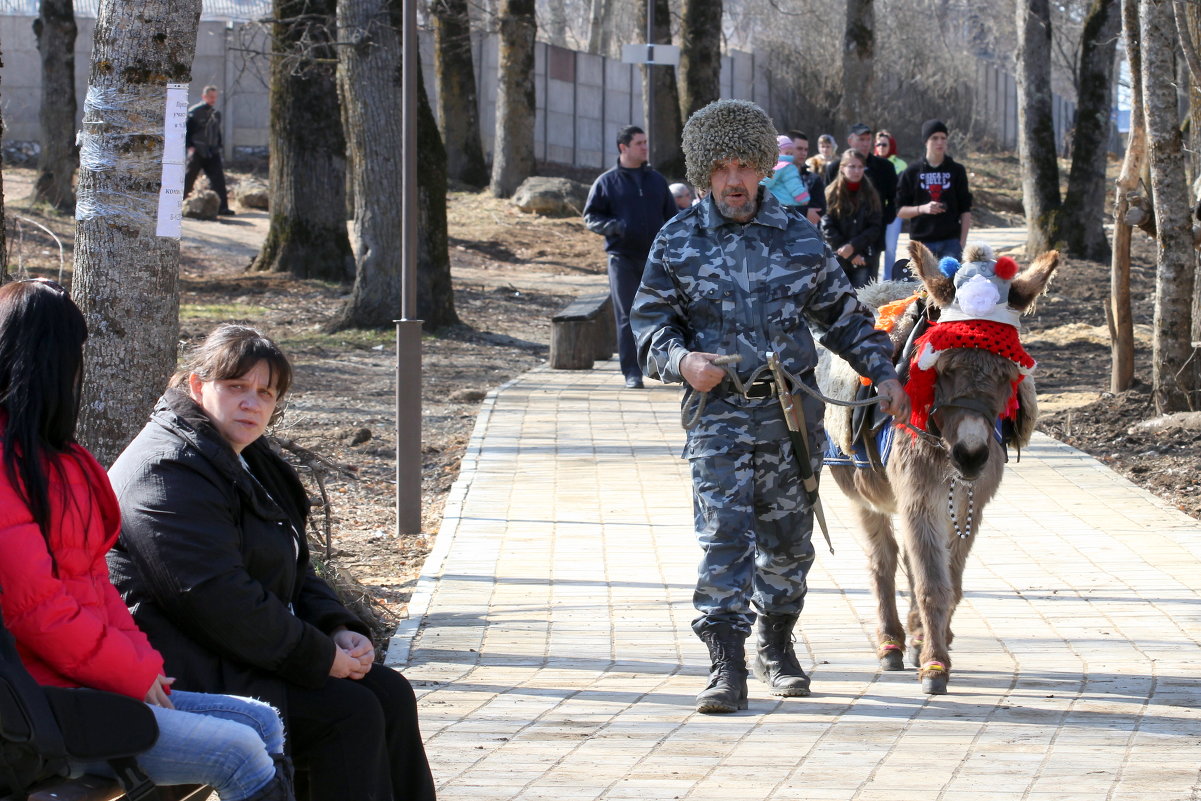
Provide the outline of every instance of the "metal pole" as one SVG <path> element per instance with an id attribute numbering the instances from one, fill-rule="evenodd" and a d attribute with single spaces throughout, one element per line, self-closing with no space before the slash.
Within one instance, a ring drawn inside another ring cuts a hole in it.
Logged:
<path id="1" fill-rule="evenodd" d="M 648 62 L 645 67 L 647 77 L 646 116 L 646 134 L 648 142 L 648 160 L 650 157 L 650 148 L 654 147 L 653 133 L 655 108 L 655 77 L 653 60 L 654 44 L 653 12 L 655 0 L 646 0 L 647 6 L 646 35 Z"/>
<path id="2" fill-rule="evenodd" d="M 421 335 L 422 321 L 416 319 L 417 230 L 418 208 L 417 175 L 417 82 L 418 60 L 416 16 L 417 0 L 403 0 L 402 56 L 402 190 L 400 223 L 402 228 L 401 297 L 401 319 L 397 320 L 396 405 L 396 487 L 397 535 L 421 533 L 421 400 L 422 380 Z"/>

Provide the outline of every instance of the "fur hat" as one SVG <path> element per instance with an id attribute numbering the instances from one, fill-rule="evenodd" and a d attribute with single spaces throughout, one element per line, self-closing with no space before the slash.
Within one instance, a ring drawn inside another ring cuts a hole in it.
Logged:
<path id="1" fill-rule="evenodd" d="M 682 131 L 682 149 L 685 156 L 687 181 L 700 190 L 710 190 L 711 176 L 715 164 L 728 159 L 739 159 L 765 177 L 771 175 L 779 154 L 775 127 L 768 115 L 757 105 L 747 101 L 726 99 L 713 102 L 695 112 L 688 120 Z"/>

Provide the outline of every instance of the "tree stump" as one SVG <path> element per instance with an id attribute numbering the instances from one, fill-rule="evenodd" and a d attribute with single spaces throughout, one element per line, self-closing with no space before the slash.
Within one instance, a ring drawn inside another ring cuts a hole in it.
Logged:
<path id="1" fill-rule="evenodd" d="M 607 359 L 611 357 L 616 339 L 610 294 L 605 292 L 578 298 L 552 317 L 550 365 L 554 369 L 591 369 L 596 359 Z"/>

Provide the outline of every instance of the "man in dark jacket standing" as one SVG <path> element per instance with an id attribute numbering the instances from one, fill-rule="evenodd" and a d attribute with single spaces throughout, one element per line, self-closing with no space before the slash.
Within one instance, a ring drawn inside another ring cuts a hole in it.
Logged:
<path id="1" fill-rule="evenodd" d="M 960 258 L 971 226 L 972 197 L 969 189 L 966 169 L 946 154 L 948 135 L 947 126 L 941 121 L 932 119 L 923 123 L 922 134 L 926 152 L 924 158 L 909 165 L 900 177 L 897 195 L 899 217 L 911 220 L 910 239 L 921 242 L 937 257 Z"/>
<path id="2" fill-rule="evenodd" d="M 662 225 L 675 216 L 678 210 L 666 179 L 648 165 L 648 140 L 642 128 L 629 126 L 619 132 L 617 142 L 619 157 L 616 165 L 598 177 L 592 187 L 584 209 L 584 218 L 588 229 L 605 237 L 610 285 L 617 328 L 620 364 L 627 388 L 643 388 L 643 378 L 629 321 L 629 312 L 640 283 L 651 244 Z"/>
<path id="3" fill-rule="evenodd" d="M 219 215 L 235 215 L 229 206 L 222 159 L 223 138 L 221 112 L 214 108 L 218 98 L 218 87 L 210 85 L 205 87 L 202 93 L 202 101 L 189 108 L 186 126 L 186 145 L 187 159 L 184 194 L 189 195 L 197 176 L 203 170 L 220 201 Z"/>
<path id="4" fill-rule="evenodd" d="M 873 138 L 871 127 L 861 123 L 856 123 L 851 127 L 847 140 L 848 145 L 866 158 L 866 175 L 879 194 L 882 207 L 882 228 L 872 255 L 868 263 L 868 280 L 877 280 L 879 273 L 878 267 L 880 255 L 885 249 L 885 229 L 897 216 L 896 194 L 897 190 L 897 176 L 895 168 L 891 162 L 872 153 Z M 824 180 L 826 186 L 831 185 L 837 176 L 839 169 L 839 159 L 825 165 Z"/>

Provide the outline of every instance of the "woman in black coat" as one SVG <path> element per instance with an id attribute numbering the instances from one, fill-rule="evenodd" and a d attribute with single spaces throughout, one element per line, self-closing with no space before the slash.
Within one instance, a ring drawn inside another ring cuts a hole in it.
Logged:
<path id="1" fill-rule="evenodd" d="M 291 364 L 275 344 L 254 329 L 223 324 L 208 337 L 157 404 L 149 423 L 115 462 L 109 474 L 121 505 L 123 532 L 108 560 L 113 580 L 181 689 L 237 693 L 266 700 L 282 713 L 298 775 L 297 798 L 314 801 L 434 799 L 435 793 L 418 726 L 415 695 L 403 675 L 376 663 L 367 630 L 311 568 L 304 534 L 309 506 L 306 492 L 293 469 L 272 451 L 262 435 L 278 413 L 291 379 Z"/>
<path id="2" fill-rule="evenodd" d="M 837 176 L 826 189 L 827 209 L 821 220 L 821 232 L 854 287 L 861 287 L 876 277 L 871 271 L 883 229 L 882 203 L 879 194 L 865 174 L 867 159 L 855 149 L 848 149 L 842 155 Z"/>

